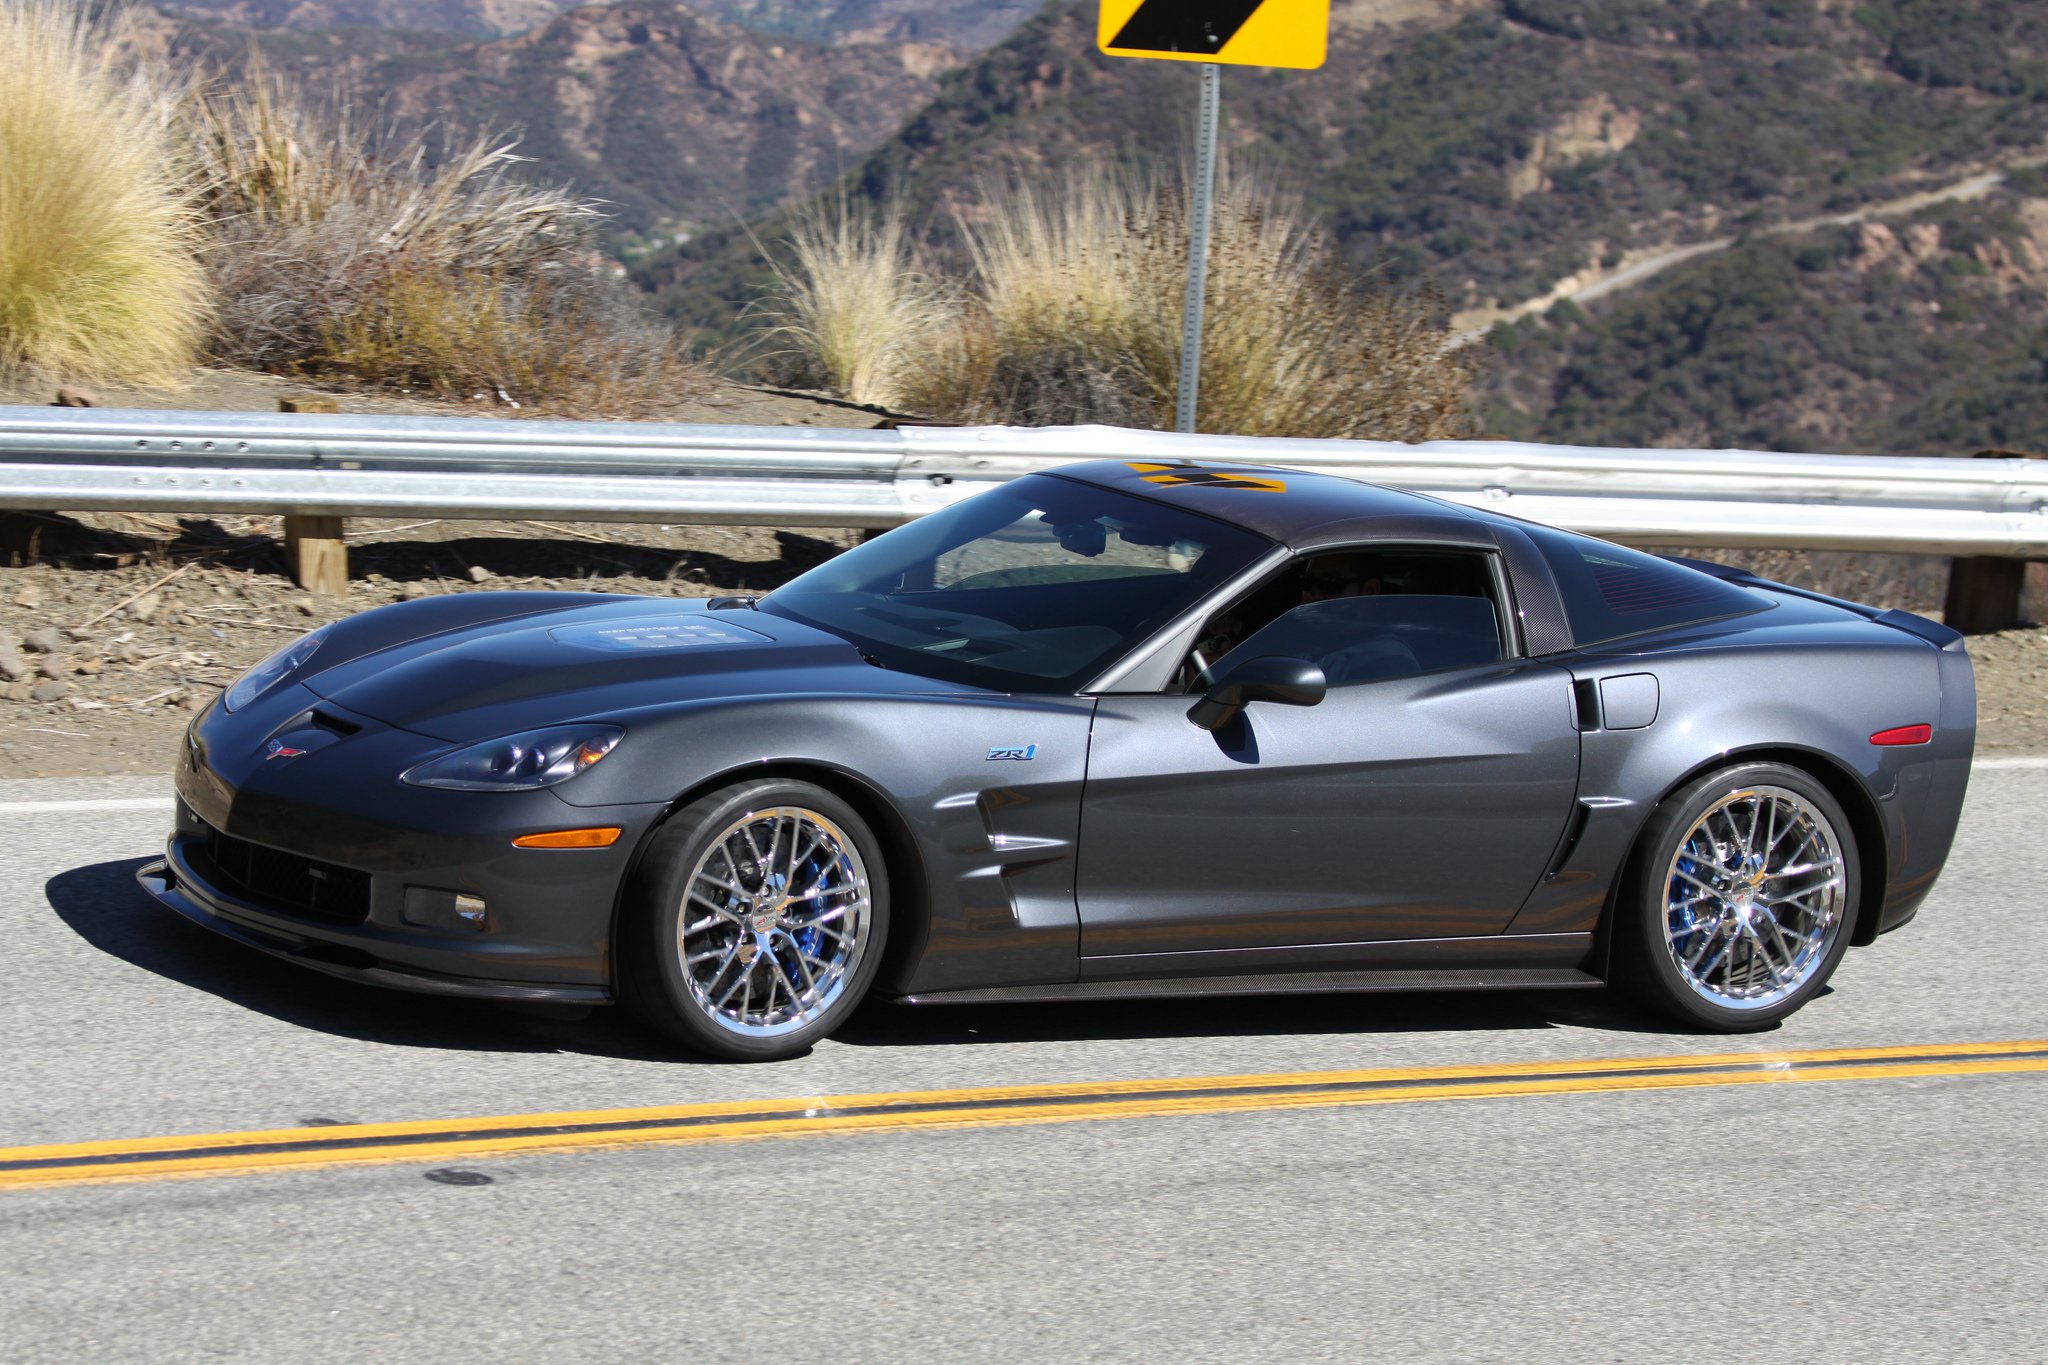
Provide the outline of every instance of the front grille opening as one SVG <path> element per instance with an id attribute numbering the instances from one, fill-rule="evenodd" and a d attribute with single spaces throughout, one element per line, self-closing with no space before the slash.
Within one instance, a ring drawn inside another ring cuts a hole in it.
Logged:
<path id="1" fill-rule="evenodd" d="M 316 860 L 259 845 L 209 827 L 204 847 L 213 875 L 227 888 L 258 906 L 311 919 L 340 924 L 357 924 L 367 919 L 370 903 L 370 873 Z"/>

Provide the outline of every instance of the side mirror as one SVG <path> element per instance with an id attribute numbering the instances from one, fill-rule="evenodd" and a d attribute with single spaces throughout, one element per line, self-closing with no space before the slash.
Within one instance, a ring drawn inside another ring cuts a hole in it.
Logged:
<path id="1" fill-rule="evenodd" d="M 1323 700 L 1327 692 L 1327 680 L 1321 666 L 1303 659 L 1277 656 L 1261 656 L 1226 665 L 1205 694 L 1187 713 L 1190 721 L 1205 730 L 1218 731 L 1253 701 L 1310 707 Z"/>

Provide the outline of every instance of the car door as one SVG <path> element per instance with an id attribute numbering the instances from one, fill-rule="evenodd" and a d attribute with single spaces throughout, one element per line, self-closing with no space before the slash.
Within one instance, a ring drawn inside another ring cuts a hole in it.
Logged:
<path id="1" fill-rule="evenodd" d="M 1552 665 L 1516 656 L 1492 555 L 1425 552 L 1438 586 L 1427 590 L 1414 570 L 1369 578 L 1371 597 L 1301 602 L 1249 634 L 1222 662 L 1265 656 L 1306 657 L 1324 667 L 1330 684 L 1324 700 L 1306 707 L 1255 701 L 1220 731 L 1203 730 L 1187 717 L 1197 694 L 1104 696 L 1098 705 L 1083 802 L 1078 875 L 1084 977 L 1240 969 L 1260 970 L 1297 961 L 1342 965 L 1345 945 L 1499 934 L 1524 901 L 1559 843 L 1577 791 L 1578 744 L 1569 674 Z"/>

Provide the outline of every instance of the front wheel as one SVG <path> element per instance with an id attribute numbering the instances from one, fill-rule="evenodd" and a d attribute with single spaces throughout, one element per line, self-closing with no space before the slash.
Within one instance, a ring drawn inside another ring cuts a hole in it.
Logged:
<path id="1" fill-rule="evenodd" d="M 1845 953 L 1858 890 L 1858 864 L 1853 832 L 1838 802 L 1810 774 L 1782 764 L 1749 762 L 1697 778 L 1665 801 L 1646 828 L 1631 885 L 1621 904 L 1617 941 L 1622 975 L 1651 1005 L 1695 1027 L 1726 1033 L 1761 1029 L 1792 1013 L 1821 989 Z"/>
<path id="2" fill-rule="evenodd" d="M 623 907 L 617 983 L 621 1001 L 642 1022 L 698 1051 L 733 1060 L 766 1061 L 796 1056 L 833 1031 L 855 1008 L 877 971 L 887 929 L 888 889 L 880 848 L 860 816 L 832 793 L 807 782 L 771 780 L 739 784 L 710 794 L 673 815 L 656 833 L 627 892 Z"/>

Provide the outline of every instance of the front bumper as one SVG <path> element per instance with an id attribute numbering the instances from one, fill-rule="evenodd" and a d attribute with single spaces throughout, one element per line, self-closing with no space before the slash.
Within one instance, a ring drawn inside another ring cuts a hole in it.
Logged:
<path id="1" fill-rule="evenodd" d="M 177 771 L 177 815 L 164 858 L 138 874 L 145 891 L 187 919 L 252 947 L 333 975 L 416 992 L 507 1000 L 587 1004 L 609 1001 L 610 935 L 618 892 L 646 835 L 665 810 L 665 803 L 572 808 L 551 790 L 511 793 L 451 792 L 405 786 L 395 775 L 446 744 L 356 716 L 339 715 L 341 734 L 311 736 L 289 712 L 294 700 L 285 697 L 278 717 L 207 711 L 195 724 Z M 598 825 L 620 826 L 623 835 L 607 849 L 520 849 L 511 842 L 519 834 Z M 264 740 L 284 729 L 298 752 L 285 763 L 265 759 Z"/>
<path id="2" fill-rule="evenodd" d="M 252 907 L 238 906 L 243 918 L 227 907 L 234 903 L 195 882 L 184 882 L 168 857 L 149 863 L 137 871 L 138 882 L 152 897 L 193 922 L 244 945 L 328 974 L 362 983 L 431 994 L 513 1001 L 591 1004 L 611 1003 L 611 991 L 601 986 L 554 985 L 447 976 L 380 960 L 367 949 L 277 927 Z"/>

